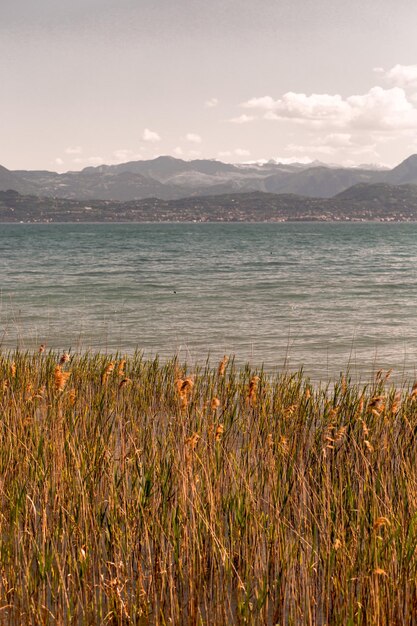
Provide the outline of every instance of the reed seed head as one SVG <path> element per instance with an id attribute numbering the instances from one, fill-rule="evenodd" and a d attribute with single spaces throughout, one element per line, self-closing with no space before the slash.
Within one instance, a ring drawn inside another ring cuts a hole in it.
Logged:
<path id="1" fill-rule="evenodd" d="M 220 405 L 220 401 L 217 397 L 213 397 L 211 401 L 211 407 L 212 411 L 216 411 L 219 407 Z"/>
<path id="2" fill-rule="evenodd" d="M 218 375 L 220 376 L 224 376 L 225 372 L 227 366 L 229 361 L 229 357 L 226 355 L 225 354 L 223 358 L 220 362 L 218 368 Z"/>
<path id="3" fill-rule="evenodd" d="M 67 382 L 70 375 L 70 372 L 63 372 L 60 365 L 55 366 L 54 376 L 54 380 L 55 388 L 58 391 L 62 391 L 65 387 Z"/>
<path id="4" fill-rule="evenodd" d="M 70 356 L 68 352 L 64 352 L 61 357 L 59 363 L 61 365 L 62 365 L 70 361 Z"/>
<path id="5" fill-rule="evenodd" d="M 379 528 L 390 525 L 390 522 L 388 518 L 386 517 L 381 516 L 376 519 L 373 525 L 373 529 L 375 530 L 379 530 Z"/>
<path id="6" fill-rule="evenodd" d="M 216 428 L 215 435 L 215 441 L 218 442 L 220 441 L 224 432 L 224 428 L 223 424 L 219 424 Z"/>
<path id="7" fill-rule="evenodd" d="M 113 371 L 114 369 L 114 363 L 113 361 L 109 363 L 108 364 L 105 368 L 102 374 L 102 385 L 104 385 L 106 384 L 109 377 Z"/>

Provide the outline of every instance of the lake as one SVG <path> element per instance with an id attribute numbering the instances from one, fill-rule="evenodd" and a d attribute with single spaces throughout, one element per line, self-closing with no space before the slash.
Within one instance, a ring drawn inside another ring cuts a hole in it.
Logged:
<path id="1" fill-rule="evenodd" d="M 267 369 L 304 367 L 307 373 L 317 379 L 332 376 L 347 368 L 363 377 L 380 368 L 393 368 L 398 376 L 414 377 L 417 358 L 417 224 L 350 223 L 208 224 L 1 224 L 0 229 L 0 340 L 3 349 L 36 350 L 41 343 L 54 350 L 97 351 L 131 353 L 138 348 L 150 356 L 158 353 L 163 358 L 176 354 L 191 363 L 209 358 L 214 362 L 224 354 L 235 354 L 238 363 L 264 364 Z"/>

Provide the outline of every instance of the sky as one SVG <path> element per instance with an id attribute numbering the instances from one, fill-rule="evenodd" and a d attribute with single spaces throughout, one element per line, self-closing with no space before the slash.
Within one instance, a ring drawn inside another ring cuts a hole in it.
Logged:
<path id="1" fill-rule="evenodd" d="M 317 160 L 351 166 L 374 162 L 392 167 L 417 150 L 417 2 L 410 0 L 261 0 L 94 0 L 0 0 L 0 164 L 11 169 L 79 170 L 86 166 L 153 158 L 165 154 L 187 159 L 211 158 L 229 162 L 244 162 L 273 159 L 284 162 Z"/>

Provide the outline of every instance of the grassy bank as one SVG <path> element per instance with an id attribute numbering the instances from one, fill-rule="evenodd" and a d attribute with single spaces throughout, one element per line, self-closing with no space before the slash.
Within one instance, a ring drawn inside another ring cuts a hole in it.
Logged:
<path id="1" fill-rule="evenodd" d="M 236 369 L 232 362 L 188 371 L 174 360 L 166 364 L 135 357 L 126 361 L 98 355 L 77 357 L 13 354 L 0 356 L 0 537 L 0 624 L 155 624 L 192 625 L 261 624 L 316 625 L 414 624 L 417 607 L 417 400 L 411 388 L 394 389 L 383 372 L 368 386 L 354 385 L 342 378 L 333 386 L 312 387 L 301 373 L 272 376 L 248 369 Z"/>

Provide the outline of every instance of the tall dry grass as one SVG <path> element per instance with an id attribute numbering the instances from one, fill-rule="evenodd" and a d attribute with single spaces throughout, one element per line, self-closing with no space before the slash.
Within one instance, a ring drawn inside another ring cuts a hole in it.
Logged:
<path id="1" fill-rule="evenodd" d="M 228 624 L 407 625 L 417 623 L 417 392 L 405 385 L 397 390 L 381 371 L 370 385 L 360 386 L 342 377 L 334 385 L 313 387 L 302 373 L 271 375 L 245 368 L 237 369 L 232 360 L 190 370 L 176 362 L 145 361 L 139 353 L 130 359 L 92 355 L 71 358 L 41 351 L 37 354 L 0 355 L 0 624 L 93 624 L 224 625 Z"/>

